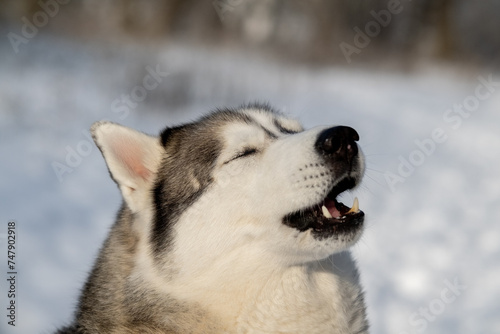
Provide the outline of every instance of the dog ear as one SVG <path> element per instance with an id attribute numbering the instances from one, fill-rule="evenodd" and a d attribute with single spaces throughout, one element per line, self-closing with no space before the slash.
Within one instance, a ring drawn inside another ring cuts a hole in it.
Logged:
<path id="1" fill-rule="evenodd" d="M 158 138 L 150 136 L 127 127 L 107 121 L 101 121 L 93 124 L 91 128 L 91 133 L 94 140 L 101 152 L 105 160 L 112 178 L 118 185 L 126 202 L 133 211 L 140 209 L 141 199 L 145 193 L 149 191 L 161 159 L 162 153 L 162 149 Z"/>

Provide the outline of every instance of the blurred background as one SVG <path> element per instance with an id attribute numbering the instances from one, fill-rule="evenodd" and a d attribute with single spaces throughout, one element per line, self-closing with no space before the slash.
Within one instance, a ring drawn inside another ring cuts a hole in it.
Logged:
<path id="1" fill-rule="evenodd" d="M 358 261 L 365 290 L 372 333 L 500 333 L 500 182 L 498 174 L 500 143 L 500 1 L 491 0 L 367 0 L 363 1 L 233 0 L 198 1 L 190 0 L 81 0 L 0 0 L 0 176 L 1 270 L 7 276 L 7 222 L 16 221 L 17 318 L 15 327 L 8 324 L 8 281 L 0 279 L 0 333 L 49 333 L 71 320 L 78 294 L 122 199 L 87 131 L 94 120 L 109 119 L 154 135 L 166 126 L 192 120 L 217 107 L 233 107 L 253 101 L 267 102 L 310 127 L 325 124 L 346 124 L 358 130 L 368 166 L 363 186 L 344 197 L 347 203 L 356 195 L 368 219 L 364 238 L 351 250 Z M 147 76 L 154 78 L 154 86 L 144 84 Z"/>

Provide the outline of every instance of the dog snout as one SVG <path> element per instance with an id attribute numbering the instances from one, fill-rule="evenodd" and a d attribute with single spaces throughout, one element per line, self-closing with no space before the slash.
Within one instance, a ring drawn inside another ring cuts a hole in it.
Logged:
<path id="1" fill-rule="evenodd" d="M 359 140 L 359 135 L 353 128 L 345 126 L 337 126 L 325 130 L 320 133 L 316 142 L 315 147 L 318 152 L 324 156 L 338 160 L 346 160 L 350 163 L 354 157 L 358 154 L 358 148 L 355 142 Z"/>

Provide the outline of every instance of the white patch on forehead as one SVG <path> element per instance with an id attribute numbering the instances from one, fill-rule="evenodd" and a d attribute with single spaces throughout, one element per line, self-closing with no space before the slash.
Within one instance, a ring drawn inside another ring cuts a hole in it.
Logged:
<path id="1" fill-rule="evenodd" d="M 248 109 L 250 110 L 245 110 L 246 115 L 247 114 L 260 125 L 269 130 L 275 130 L 276 128 L 274 125 L 274 120 L 275 118 L 273 114 L 268 111 L 261 110 L 257 109 Z M 275 132 L 277 131 L 272 131 Z"/>
<path id="2" fill-rule="evenodd" d="M 296 120 L 282 116 L 278 114 L 271 113 L 267 111 L 258 109 L 251 109 L 245 111 L 249 116 L 266 129 L 279 136 L 283 134 L 283 129 L 286 132 L 299 132 L 303 131 L 302 125 Z"/>
<path id="3" fill-rule="evenodd" d="M 276 118 L 278 122 L 283 128 L 297 132 L 301 132 L 304 131 L 304 130 L 301 124 L 297 120 L 285 117 L 280 116 L 276 117 Z"/>

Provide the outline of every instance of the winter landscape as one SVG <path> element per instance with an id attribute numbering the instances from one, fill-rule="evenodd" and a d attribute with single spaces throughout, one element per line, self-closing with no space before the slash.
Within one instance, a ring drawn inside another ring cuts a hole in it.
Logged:
<path id="1" fill-rule="evenodd" d="M 89 47 L 41 34 L 29 43 L 29 52 L 21 51 L 14 56 L 8 43 L 0 45 L 0 139 L 1 161 L 0 241 L 1 253 L 0 266 L 4 279 L 0 280 L 0 333 L 50 333 L 71 319 L 80 289 L 120 205 L 119 191 L 109 176 L 105 164 L 88 131 L 94 121 L 106 119 L 156 135 L 163 127 L 192 120 L 217 107 L 235 106 L 254 101 L 268 102 L 278 109 L 302 121 L 307 128 L 328 123 L 353 126 L 361 136 L 360 144 L 369 165 L 361 187 L 344 196 L 344 202 L 351 203 L 354 196 L 358 197 L 367 222 L 363 239 L 351 250 L 358 262 L 365 291 L 372 333 L 463 333 L 500 333 L 500 181 L 498 169 L 500 165 L 500 74 L 433 62 L 422 64 L 409 71 L 379 70 L 373 67 L 337 66 L 314 67 L 287 63 L 230 49 L 220 49 L 172 43 L 142 52 L 140 46 Z M 16 222 L 16 326 L 9 325 L 7 248 L 8 222 Z M 158 85 L 150 89 L 143 88 L 143 77 L 154 72 Z"/>

